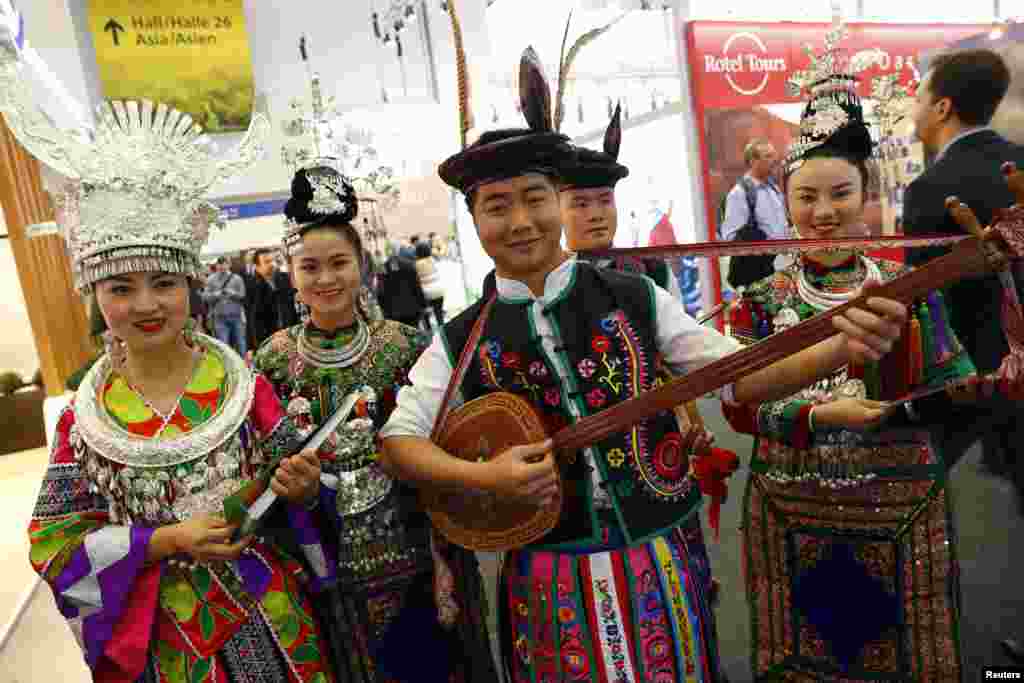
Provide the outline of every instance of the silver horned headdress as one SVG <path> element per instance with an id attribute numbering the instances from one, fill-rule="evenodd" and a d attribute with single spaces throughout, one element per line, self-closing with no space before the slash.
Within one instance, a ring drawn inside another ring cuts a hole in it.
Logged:
<path id="1" fill-rule="evenodd" d="M 908 85 L 900 84 L 900 72 L 875 77 L 871 83 L 871 97 L 876 102 L 871 116 L 878 125 L 883 136 L 891 134 L 893 127 L 906 116 L 906 108 L 920 82 L 918 70 L 913 67 L 913 75 Z"/>
<path id="2" fill-rule="evenodd" d="M 80 292 L 89 293 L 96 282 L 115 275 L 156 270 L 194 275 L 199 273 L 199 252 L 207 241 L 211 224 L 223 225 L 219 209 L 205 199 L 211 187 L 240 174 L 262 156 L 269 125 L 264 117 L 254 112 L 249 129 L 233 154 L 222 158 L 191 117 L 165 105 L 148 102 L 104 102 L 98 109 L 94 129 L 60 130 L 33 100 L 17 28 L 21 21 L 0 8 L 0 110 L 20 143 L 34 156 L 64 177 L 61 187 L 53 192 L 58 221 L 71 258 L 75 285 Z"/>
<path id="3" fill-rule="evenodd" d="M 832 26 L 825 36 L 823 53 L 817 55 L 811 45 L 805 45 L 804 52 L 810 62 L 808 68 L 794 73 L 786 83 L 787 93 L 790 97 L 806 96 L 808 101 L 801 119 L 798 138 L 791 144 L 783 161 L 784 172 L 788 174 L 800 166 L 807 152 L 822 145 L 836 133 L 850 126 L 857 128 L 857 142 L 862 144 L 866 140 L 870 154 L 870 137 L 864 124 L 862 107 L 857 91 L 858 74 L 872 66 L 883 62 L 884 55 L 880 49 L 865 50 L 851 55 L 841 46 L 850 34 L 841 18 L 838 5 L 834 2 Z"/>
<path id="4" fill-rule="evenodd" d="M 343 136 L 336 136 L 331 123 L 339 117 L 332 99 L 325 102 L 321 92 L 319 75 L 310 68 L 306 40 L 303 36 L 299 42 L 300 55 L 307 69 L 311 91 L 310 107 L 307 113 L 298 101 L 292 102 L 292 108 L 297 113 L 295 118 L 284 123 L 285 135 L 297 140 L 282 149 L 283 161 L 296 173 L 302 171 L 313 192 L 312 198 L 306 205 L 309 220 L 295 220 L 285 217 L 283 241 L 286 253 L 291 255 L 300 244 L 302 234 L 311 221 L 331 215 L 354 216 L 358 206 L 351 182 L 344 174 L 343 158 L 347 150 L 347 142 Z"/>

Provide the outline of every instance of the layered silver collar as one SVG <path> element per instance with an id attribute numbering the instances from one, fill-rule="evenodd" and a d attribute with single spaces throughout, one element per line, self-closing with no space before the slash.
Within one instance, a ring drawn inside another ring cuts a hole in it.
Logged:
<path id="1" fill-rule="evenodd" d="M 105 355 L 96 362 L 83 379 L 75 398 L 75 414 L 77 430 L 88 447 L 111 461 L 139 468 L 157 468 L 173 466 L 205 456 L 221 446 L 238 432 L 250 412 L 254 395 L 255 376 L 240 357 L 225 344 L 209 336 L 196 334 L 197 343 L 206 351 L 218 354 L 224 365 L 227 379 L 226 396 L 216 414 L 204 423 L 175 438 L 156 439 L 132 434 L 116 423 L 107 412 L 102 400 L 102 391 L 111 373 L 110 357 Z"/>

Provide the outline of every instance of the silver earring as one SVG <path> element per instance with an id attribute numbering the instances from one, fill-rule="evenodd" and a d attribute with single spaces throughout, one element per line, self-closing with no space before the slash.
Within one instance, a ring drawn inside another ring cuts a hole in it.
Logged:
<path id="1" fill-rule="evenodd" d="M 108 329 L 103 335 L 104 346 L 113 367 L 117 370 L 123 369 L 126 359 L 126 348 L 123 340 L 119 339 Z"/>

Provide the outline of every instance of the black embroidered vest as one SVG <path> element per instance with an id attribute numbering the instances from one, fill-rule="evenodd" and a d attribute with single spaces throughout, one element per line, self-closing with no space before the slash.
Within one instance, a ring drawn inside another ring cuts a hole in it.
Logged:
<path id="1" fill-rule="evenodd" d="M 546 308 L 543 314 L 554 331 L 555 349 L 551 355 L 542 346 L 530 301 L 496 301 L 460 389 L 466 401 L 497 391 L 509 391 L 529 398 L 552 432 L 575 420 L 571 402 L 577 415 L 590 415 L 652 388 L 656 380 L 657 356 L 653 291 L 647 279 L 578 262 L 571 282 L 560 297 Z M 593 446 L 594 462 L 614 507 L 613 516 L 629 543 L 640 541 L 679 524 L 701 501 L 698 487 L 688 474 L 689 460 L 680 448 L 680 436 L 675 416 L 667 411 Z M 600 530 L 594 506 L 589 465 L 579 453 L 560 457 L 566 500 L 558 526 L 535 545 L 548 547 L 598 543 Z M 460 355 L 482 305 L 482 300 L 444 326 L 444 334 L 453 366 Z"/>

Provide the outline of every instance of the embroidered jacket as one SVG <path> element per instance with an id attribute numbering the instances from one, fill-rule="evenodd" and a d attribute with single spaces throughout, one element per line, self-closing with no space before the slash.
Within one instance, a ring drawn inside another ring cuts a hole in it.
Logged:
<path id="1" fill-rule="evenodd" d="M 394 407 L 397 390 L 406 380 L 408 369 L 427 343 L 417 329 L 392 321 L 379 320 L 369 323 L 370 342 L 364 354 L 352 365 L 342 368 L 322 368 L 306 362 L 298 350 L 298 340 L 304 324 L 278 331 L 258 350 L 253 364 L 270 380 L 293 422 L 306 432 L 323 423 L 350 392 L 367 385 L 376 393 L 376 399 L 370 407 L 362 400 L 350 420 L 332 435 L 321 449 L 322 482 L 320 495 L 321 509 L 330 518 L 338 546 L 339 578 L 344 585 L 359 585 L 384 578 L 403 577 L 431 569 L 429 522 L 417 502 L 416 491 L 395 481 L 376 464 L 377 446 L 376 433 Z M 312 343 L 322 346 L 333 344 L 314 331 Z"/>
<path id="2" fill-rule="evenodd" d="M 296 444 L 296 434 L 266 380 L 251 373 L 234 353 L 211 338 L 199 337 L 206 353 L 167 426 L 109 366 L 105 356 L 94 365 L 73 403 L 60 417 L 50 460 L 29 528 L 32 567 L 51 585 L 59 611 L 73 627 L 95 681 L 151 680 L 170 683 L 223 679 L 222 667 L 241 667 L 251 676 L 326 683 L 330 675 L 321 653 L 322 642 L 303 583 L 306 575 L 296 558 L 274 540 L 261 534 L 236 561 L 180 566 L 167 560 L 146 564 L 147 547 L 156 529 L 201 515 L 223 513 L 225 497 L 261 475 L 270 457 Z M 286 504 L 287 523 L 315 573 L 314 584 L 330 580 L 330 573 L 315 558 L 324 556 L 315 523 L 303 506 Z M 273 641 L 256 637 L 248 644 L 252 661 L 237 660 L 238 649 L 224 646 L 245 629 L 272 634 Z"/>

